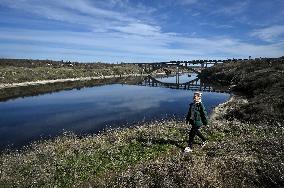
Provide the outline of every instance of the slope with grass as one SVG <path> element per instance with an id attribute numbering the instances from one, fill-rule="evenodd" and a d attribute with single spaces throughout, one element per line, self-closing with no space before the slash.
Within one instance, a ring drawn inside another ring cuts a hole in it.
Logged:
<path id="1" fill-rule="evenodd" d="M 0 59 L 0 84 L 7 84 L 27 82 L 46 80 L 66 79 L 75 78 L 96 77 L 101 76 L 118 75 L 141 74 L 142 69 L 136 65 L 128 64 L 118 64 L 96 63 L 88 63 L 66 62 L 61 61 L 41 60 L 36 60 L 14 59 Z"/>
<path id="2" fill-rule="evenodd" d="M 233 91 L 240 93 L 248 99 L 249 103 L 245 104 L 234 109 L 227 114 L 228 117 L 235 118 L 246 121 L 261 122 L 266 121 L 272 124 L 278 125 L 279 123 L 283 124 L 284 116 L 284 57 L 279 58 L 269 59 L 261 59 L 245 61 L 241 61 L 219 64 L 203 71 L 200 77 L 211 83 L 231 86 Z"/>

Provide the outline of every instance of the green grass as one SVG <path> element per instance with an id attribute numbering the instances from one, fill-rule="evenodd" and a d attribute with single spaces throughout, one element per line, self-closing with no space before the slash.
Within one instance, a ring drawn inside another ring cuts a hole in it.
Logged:
<path id="1" fill-rule="evenodd" d="M 60 187 L 68 187 L 103 176 L 114 171 L 117 172 L 136 164 L 153 159 L 166 153 L 173 148 L 173 144 L 167 143 L 155 142 L 155 139 L 173 138 L 178 131 L 175 128 L 166 126 L 158 129 L 149 126 L 147 127 L 136 128 L 121 130 L 116 130 L 99 135 L 79 138 L 72 134 L 59 137 L 54 140 L 44 141 L 35 144 L 19 152 L 13 152 L 1 155 L 1 176 L 0 185 L 11 186 L 19 186 L 28 187 L 33 186 L 37 187 L 39 186 L 56 185 Z M 154 129 L 157 138 L 153 138 L 153 131 Z M 152 133 L 151 137 L 147 134 Z"/>
<path id="2" fill-rule="evenodd" d="M 83 182 L 99 176 L 107 175 L 108 172 L 122 170 L 130 165 L 134 165 L 140 162 L 146 161 L 155 157 L 162 154 L 170 148 L 168 145 L 159 145 L 155 144 L 150 147 L 144 147 L 141 143 L 135 142 L 116 147 L 110 146 L 105 150 L 99 150 L 87 156 L 83 153 L 76 153 L 70 156 L 68 156 L 57 165 L 55 173 L 56 179 L 55 184 L 61 186 L 65 187 L 65 186 L 69 187 L 75 183 L 79 182 Z"/>

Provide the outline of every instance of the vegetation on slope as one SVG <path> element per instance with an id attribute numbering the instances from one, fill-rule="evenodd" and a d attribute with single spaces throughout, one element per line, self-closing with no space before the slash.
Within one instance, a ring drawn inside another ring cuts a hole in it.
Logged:
<path id="1" fill-rule="evenodd" d="M 46 80 L 50 80 L 70 78 L 90 77 L 114 75 L 140 74 L 142 70 L 138 66 L 130 64 L 118 64 L 96 63 L 75 63 L 58 61 L 42 60 L 35 60 L 13 59 L 0 59 L 0 83 L 18 83 L 30 81 Z"/>
<path id="2" fill-rule="evenodd" d="M 209 82 L 218 83 L 224 85 L 230 85 L 235 92 L 239 92 L 245 95 L 248 99 L 249 103 L 239 106 L 228 113 L 226 117 L 231 118 L 235 117 L 241 120 L 246 121 L 259 122 L 266 121 L 274 125 L 283 124 L 284 116 L 284 57 L 280 58 L 272 59 L 262 59 L 245 61 L 241 61 L 219 64 L 203 71 L 200 77 L 207 80 Z"/>

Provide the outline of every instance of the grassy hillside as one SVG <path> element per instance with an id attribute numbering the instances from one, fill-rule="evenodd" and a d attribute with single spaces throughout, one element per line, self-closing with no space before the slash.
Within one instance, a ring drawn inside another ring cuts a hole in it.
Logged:
<path id="1" fill-rule="evenodd" d="M 43 60 L 36 60 L 14 59 L 0 59 L 0 83 L 17 83 L 30 81 L 45 80 L 63 79 L 67 78 L 90 77 L 111 75 L 115 75 L 140 74 L 142 70 L 138 66 L 127 64 L 118 64 L 96 63 L 77 63 L 57 61 Z"/>
<path id="2" fill-rule="evenodd" d="M 234 117 L 246 121 L 259 122 L 266 121 L 272 124 L 278 125 L 280 122 L 283 126 L 284 114 L 284 57 L 280 58 L 272 59 L 262 59 L 246 61 L 240 61 L 220 64 L 203 71 L 200 77 L 212 83 L 231 86 L 233 91 L 238 92 L 248 97 L 249 103 L 242 105 L 235 109 L 232 109 L 227 115 L 229 119 Z"/>

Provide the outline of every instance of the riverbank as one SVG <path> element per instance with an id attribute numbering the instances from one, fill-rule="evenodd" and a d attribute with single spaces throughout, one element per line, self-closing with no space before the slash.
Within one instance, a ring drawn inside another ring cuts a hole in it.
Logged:
<path id="1" fill-rule="evenodd" d="M 0 89 L 0 101 L 4 101 L 15 98 L 22 97 L 31 96 L 35 96 L 47 93 L 58 92 L 58 91 L 76 89 L 81 89 L 86 87 L 90 87 L 106 85 L 115 84 L 127 84 L 134 85 L 144 80 L 144 76 L 136 75 L 138 76 L 128 76 L 123 76 L 103 77 L 95 79 L 90 78 L 82 79 L 70 79 L 72 80 L 67 79 L 55 81 L 53 80 L 41 82 L 42 81 L 36 82 L 23 83 L 15 84 L 10 84 Z"/>
<path id="2" fill-rule="evenodd" d="M 57 83 L 70 82 L 82 81 L 99 80 L 114 78 L 118 78 L 133 77 L 143 76 L 147 76 L 149 74 L 129 74 L 125 75 L 114 75 L 102 76 L 90 77 L 72 78 L 61 79 L 49 80 L 42 80 L 26 82 L 14 83 L 0 84 L 0 90 L 2 89 L 13 88 L 31 86 L 40 85 Z"/>
<path id="3" fill-rule="evenodd" d="M 67 62 L 60 61 L 40 60 L 10 59 L 0 59 L 0 101 L 5 101 L 13 98 L 38 95 L 46 93 L 75 88 L 79 89 L 85 87 L 90 87 L 100 85 L 119 83 L 117 84 L 134 84 L 143 81 L 143 77 L 148 75 L 139 66 L 130 64 L 118 64 L 96 63 L 89 63 Z M 154 72 L 155 76 L 165 75 L 165 72 Z"/>
<path id="4" fill-rule="evenodd" d="M 6 187 L 38 187 L 43 186 L 74 187 L 124 187 L 135 186 L 148 187 L 152 186 L 165 187 L 190 187 L 194 186 L 203 187 L 262 187 L 283 185 L 283 129 L 279 127 L 272 127 L 267 124 L 260 124 L 244 123 L 236 119 L 226 120 L 226 114 L 233 108 L 248 103 L 243 97 L 233 96 L 229 101 L 216 107 L 210 119 L 210 127 L 204 127 L 203 131 L 210 142 L 204 148 L 200 147 L 200 141 L 196 140 L 193 153 L 184 155 L 183 150 L 186 145 L 188 127 L 182 122 L 173 120 L 169 121 L 158 121 L 129 128 L 110 130 L 97 135 L 82 137 L 67 133 L 63 136 L 50 140 L 41 141 L 30 146 L 21 151 L 14 151 L 2 153 L 0 157 L 0 185 Z"/>
<path id="5" fill-rule="evenodd" d="M 204 70 L 199 76 L 201 78 L 212 84 L 217 85 L 228 86 L 234 92 L 244 96 L 248 99 L 248 103 L 237 107 L 228 112 L 227 117 L 230 118 L 236 118 L 243 121 L 249 121 L 257 123 L 261 123 L 264 121 L 269 123 L 273 126 L 283 126 L 284 122 L 284 57 L 271 59 L 262 59 L 245 61 L 241 61 L 219 64 L 213 67 Z"/>

